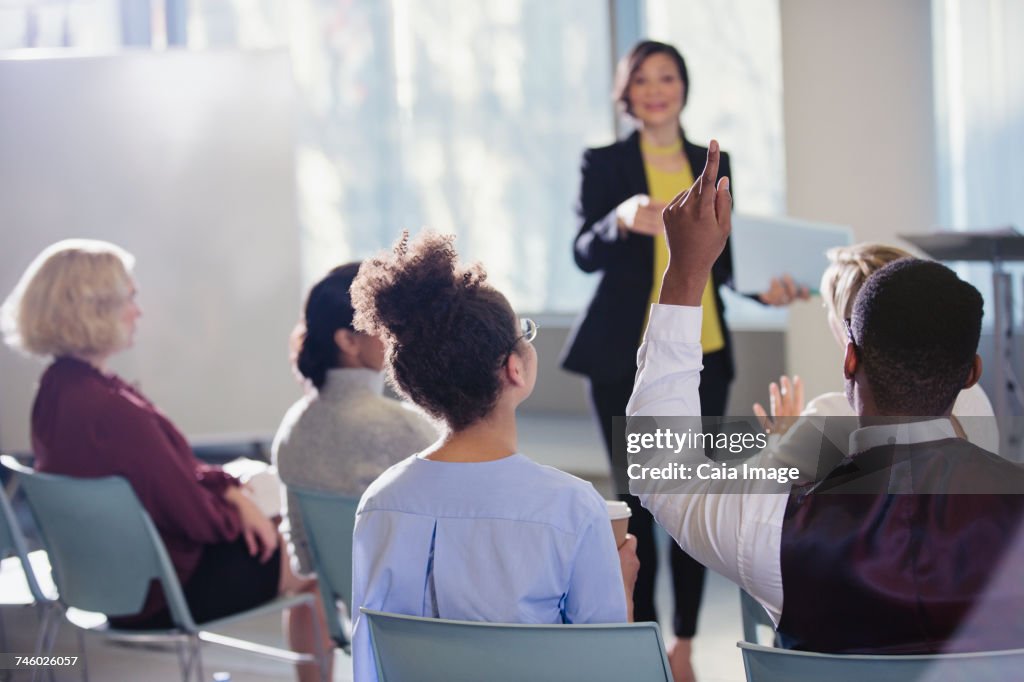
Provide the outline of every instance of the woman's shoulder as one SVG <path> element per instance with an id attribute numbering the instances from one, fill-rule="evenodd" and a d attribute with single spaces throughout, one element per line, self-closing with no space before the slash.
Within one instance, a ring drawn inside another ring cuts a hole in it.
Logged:
<path id="1" fill-rule="evenodd" d="M 479 513 L 522 520 L 532 520 L 574 529 L 607 515 L 605 502 L 590 483 L 557 469 L 539 464 L 520 454 L 502 459 L 480 463 L 454 463 L 430 461 L 413 455 L 391 466 L 366 488 L 359 510 L 400 509 L 428 509 L 441 515 L 471 515 Z"/>
<path id="2" fill-rule="evenodd" d="M 58 407 L 62 411 L 86 415 L 93 415 L 114 412 L 120 414 L 131 413 L 148 406 L 148 402 L 125 382 L 115 375 L 105 374 L 83 362 L 68 358 L 58 358 L 49 366 L 40 379 L 36 402 L 37 406 L 44 409 L 49 406 Z"/>
<path id="3" fill-rule="evenodd" d="M 419 453 L 415 453 L 389 466 L 367 486 L 361 498 L 359 506 L 359 513 L 366 508 L 373 508 L 379 506 L 389 506 L 389 499 L 403 500 L 406 496 L 405 491 L 416 491 L 420 486 L 420 478 L 415 471 Z"/>
<path id="4" fill-rule="evenodd" d="M 592 484 L 585 480 L 567 472 L 552 466 L 539 463 L 523 455 L 521 459 L 521 464 L 524 470 L 530 471 L 537 484 L 553 489 L 568 491 L 573 494 L 589 497 L 597 494 Z"/>
<path id="5" fill-rule="evenodd" d="M 524 473 L 523 480 L 535 494 L 535 500 L 549 500 L 551 504 L 563 508 L 563 515 L 567 515 L 576 519 L 576 525 L 584 525 L 595 517 L 603 519 L 607 517 L 607 507 L 605 501 L 591 483 L 576 476 L 551 466 L 538 463 L 523 455 L 520 465 Z"/>
<path id="6" fill-rule="evenodd" d="M 273 462 L 277 463 L 278 455 L 283 452 L 287 453 L 290 445 L 297 434 L 301 434 L 305 429 L 300 425 L 314 400 L 313 396 L 305 395 L 289 407 L 282 419 L 274 436 L 271 449 Z"/>
<path id="7" fill-rule="evenodd" d="M 635 132 L 625 138 L 613 141 L 612 143 L 606 145 L 589 147 L 585 149 L 584 157 L 590 159 L 604 159 L 618 157 L 626 153 L 634 151 L 639 152 L 639 134 Z"/>
<path id="8" fill-rule="evenodd" d="M 387 443 L 396 442 L 400 446 L 411 440 L 415 444 L 413 449 L 421 449 L 436 439 L 436 429 L 423 413 L 415 407 L 390 397 L 369 393 L 350 400 L 324 401 L 309 396 L 294 404 L 281 425 L 287 424 L 291 432 L 309 436 L 339 438 L 353 446 L 364 441 L 388 447 Z"/>

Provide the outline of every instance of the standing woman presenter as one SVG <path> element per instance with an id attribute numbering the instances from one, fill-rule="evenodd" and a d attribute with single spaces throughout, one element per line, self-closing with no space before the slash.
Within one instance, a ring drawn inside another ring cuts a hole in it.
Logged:
<path id="1" fill-rule="evenodd" d="M 690 186 L 707 158 L 707 148 L 688 142 L 679 121 L 690 90 L 685 60 L 672 45 L 645 40 L 634 47 L 619 64 L 614 94 L 622 112 L 635 122 L 637 130 L 624 140 L 605 147 L 589 149 L 583 155 L 581 187 L 577 205 L 578 229 L 574 245 L 575 264 L 585 272 L 602 272 L 597 290 L 570 337 L 563 359 L 563 368 L 587 376 L 592 410 L 599 423 L 620 495 L 633 509 L 629 532 L 638 537 L 638 553 L 641 564 L 634 595 L 635 620 L 656 620 L 654 589 L 657 560 L 652 517 L 626 489 L 626 461 L 612 452 L 625 453 L 625 447 L 613 448 L 612 417 L 624 415 L 636 372 L 636 352 L 645 331 L 650 304 L 657 301 L 669 258 L 661 212 L 677 193 Z M 700 385 L 701 410 L 705 416 L 724 415 L 734 369 L 729 332 L 718 287 L 732 284 L 732 256 L 728 242 L 704 289 L 701 341 L 704 353 Z M 668 652 L 676 682 L 694 679 L 689 657 L 703 588 L 704 568 L 673 543 L 670 551 L 675 612 L 672 626 L 677 639 Z M 784 305 L 807 294 L 787 278 L 775 281 L 757 299 L 768 305 Z M 729 155 L 722 151 L 719 177 L 731 175 Z"/>

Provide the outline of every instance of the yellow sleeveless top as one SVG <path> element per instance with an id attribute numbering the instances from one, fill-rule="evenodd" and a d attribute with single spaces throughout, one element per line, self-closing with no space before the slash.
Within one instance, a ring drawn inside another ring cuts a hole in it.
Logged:
<path id="1" fill-rule="evenodd" d="M 648 185 L 648 194 L 652 200 L 665 203 L 669 202 L 683 189 L 692 185 L 695 179 L 687 162 L 681 170 L 674 172 L 667 172 L 656 168 L 645 162 L 644 166 Z M 712 279 L 709 278 L 702 295 L 702 317 L 701 342 L 703 353 L 707 354 L 723 349 L 725 344 L 722 326 L 714 296 Z M 657 303 L 659 299 L 663 276 L 668 265 L 669 255 L 665 234 L 659 234 L 654 239 L 654 275 L 649 303 Z M 644 152 L 650 152 L 653 148 L 641 141 L 641 147 Z M 649 305 L 642 330 L 646 331 L 650 310 Z M 653 154 L 666 153 L 667 149 L 654 147 Z"/>

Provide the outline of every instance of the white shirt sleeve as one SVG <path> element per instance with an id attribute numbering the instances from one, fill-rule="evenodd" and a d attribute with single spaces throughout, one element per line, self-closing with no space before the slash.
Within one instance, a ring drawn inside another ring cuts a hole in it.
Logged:
<path id="1" fill-rule="evenodd" d="M 781 529 L 788 495 L 768 491 L 777 489 L 777 484 L 761 480 L 713 481 L 694 479 L 672 482 L 670 491 L 663 486 L 653 493 L 650 486 L 631 486 L 643 504 L 686 552 L 703 564 L 737 583 L 764 605 L 777 625 L 783 602 L 780 560 Z M 696 416 L 701 414 L 699 388 L 702 354 L 700 339 L 702 308 L 654 304 L 644 341 L 638 353 L 638 370 L 633 393 L 627 407 L 627 417 L 646 416 Z M 702 448 L 674 455 L 674 461 L 695 464 L 708 461 Z M 770 457 L 770 451 L 758 457 Z"/>

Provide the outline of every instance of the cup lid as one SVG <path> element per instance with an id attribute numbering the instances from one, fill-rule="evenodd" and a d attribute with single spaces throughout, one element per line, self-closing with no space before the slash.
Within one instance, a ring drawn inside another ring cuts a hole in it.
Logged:
<path id="1" fill-rule="evenodd" d="M 610 519 L 614 520 L 623 519 L 627 519 L 631 517 L 632 513 L 629 505 L 625 502 L 620 501 L 606 500 L 607 511 Z"/>

